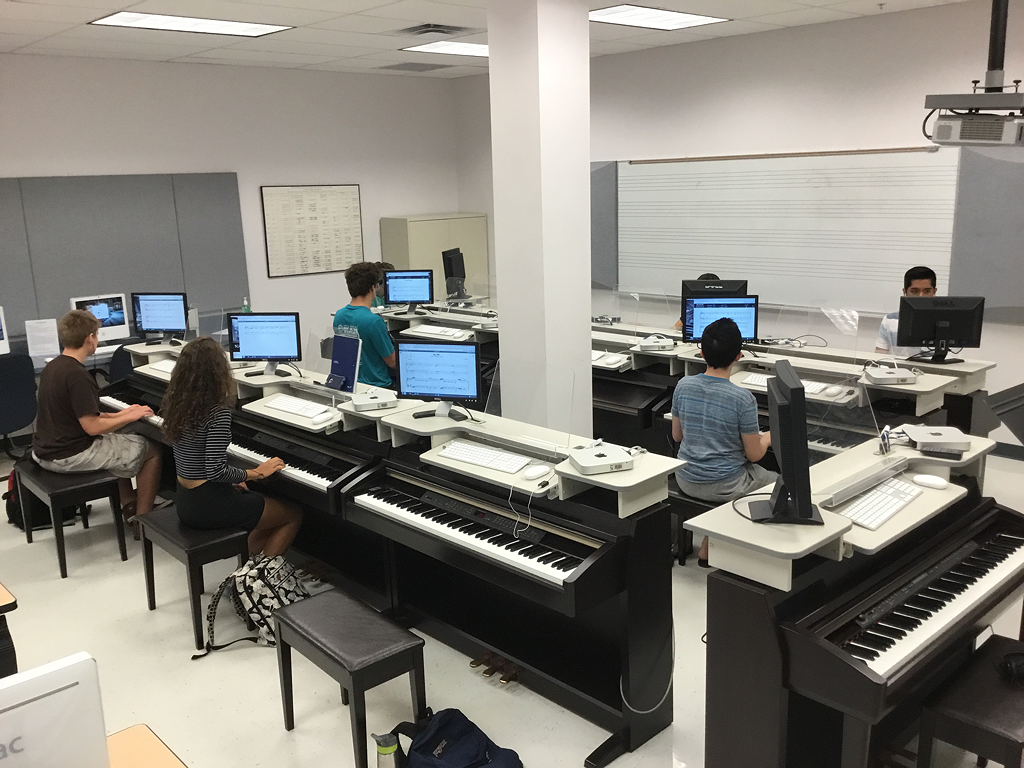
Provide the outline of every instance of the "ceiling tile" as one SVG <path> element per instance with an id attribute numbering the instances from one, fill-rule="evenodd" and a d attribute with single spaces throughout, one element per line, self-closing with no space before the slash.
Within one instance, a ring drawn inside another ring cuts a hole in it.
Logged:
<path id="1" fill-rule="evenodd" d="M 738 20 L 703 26 L 700 33 L 708 38 L 714 38 L 762 32 L 780 28 L 780 26 L 763 22 L 751 22 Z"/>
<path id="2" fill-rule="evenodd" d="M 68 26 L 75 24 L 88 22 L 110 14 L 110 9 L 83 7 L 69 7 L 0 1 L 0 31 L 7 31 L 6 20 L 33 21 L 59 23 Z"/>
<path id="3" fill-rule="evenodd" d="M 360 58 L 384 63 L 417 62 L 436 64 L 446 64 L 456 66 L 486 66 L 488 60 L 484 58 L 445 54 L 435 54 L 411 51 L 404 51 L 400 50 L 383 52 L 368 55 Z"/>
<path id="4" fill-rule="evenodd" d="M 805 7 L 803 3 L 792 0 L 658 0 L 650 4 L 662 9 L 680 12 L 732 19 L 740 19 L 799 9 Z M 604 2 L 591 0 L 588 7 L 593 10 L 619 4 L 619 0 L 609 0 Z M 634 4 L 647 5 L 647 2 L 637 2 Z"/>
<path id="5" fill-rule="evenodd" d="M 119 42 L 125 45 L 138 43 L 187 46 L 202 50 L 229 45 L 243 39 L 236 36 L 230 36 L 161 30 L 140 29 L 87 24 L 74 27 L 60 34 L 62 38 L 80 38 L 114 43 Z"/>
<path id="6" fill-rule="evenodd" d="M 374 35 L 323 28 L 319 26 L 304 27 L 275 33 L 273 36 L 322 44 L 388 49 L 396 50 L 414 43 L 409 42 L 416 38 L 400 37 L 389 35 Z"/>
<path id="7" fill-rule="evenodd" d="M 254 5 L 275 6 L 282 6 L 293 8 L 323 11 L 338 15 L 359 13 L 361 11 L 386 5 L 397 0 L 235 0 L 241 3 Z"/>
<path id="8" fill-rule="evenodd" d="M 144 0 L 129 9 L 133 12 L 174 15 L 234 21 L 293 26 L 299 26 L 316 23 L 337 17 L 340 13 L 237 2 L 230 0 Z"/>
<path id="9" fill-rule="evenodd" d="M 361 33 L 376 34 L 410 26 L 403 20 L 357 14 L 348 14 L 313 26 L 323 28 Z"/>
<path id="10" fill-rule="evenodd" d="M 486 28 L 487 16 L 485 9 L 426 0 L 400 0 L 398 2 L 365 12 L 366 15 L 405 20 L 413 22 L 446 24 L 482 28 Z"/>
<path id="11" fill-rule="evenodd" d="M 159 45 L 141 42 L 127 43 L 120 41 L 107 41 L 57 35 L 21 50 L 26 53 L 34 53 L 37 49 L 58 50 L 73 52 L 104 53 L 131 58 L 135 56 L 151 58 L 169 59 L 203 52 L 205 48 L 192 45 Z"/>
<path id="12" fill-rule="evenodd" d="M 647 46 L 638 45 L 620 41 L 591 41 L 590 54 L 592 58 L 597 56 L 610 55 L 635 51 L 646 50 Z"/>
<path id="13" fill-rule="evenodd" d="M 9 52 L 26 45 L 34 43 L 45 38 L 37 35 L 24 35 L 0 33 L 0 52 Z"/>
<path id="14" fill-rule="evenodd" d="M 134 4 L 138 0 L 17 0 L 18 4 L 32 5 L 55 6 L 60 6 L 76 8 L 81 7 L 96 9 L 104 9 L 108 12 L 122 10 L 127 8 Z"/>
<path id="15" fill-rule="evenodd" d="M 161 53 L 149 53 L 114 51 L 101 51 L 55 48 L 50 48 L 40 45 L 20 49 L 12 55 L 37 55 L 84 58 L 141 60 L 152 61 L 165 61 L 170 60 Z"/>
<path id="16" fill-rule="evenodd" d="M 696 28 L 674 31 L 651 31 L 628 38 L 620 39 L 616 42 L 647 47 L 664 46 L 709 39 L 709 35 L 698 31 L 706 29 L 717 25 L 709 25 Z"/>
<path id="17" fill-rule="evenodd" d="M 896 12 L 948 4 L 955 2 L 963 2 L 963 0 L 885 0 L 881 9 L 879 0 L 848 0 L 844 2 L 835 2 L 827 7 L 864 15 L 879 15 L 883 13 Z"/>
<path id="18" fill-rule="evenodd" d="M 796 26 L 843 20 L 856 17 L 857 14 L 845 11 L 836 10 L 832 7 L 818 7 L 761 16 L 751 20 L 784 26 Z"/>
<path id="19" fill-rule="evenodd" d="M 638 36 L 642 34 L 652 32 L 653 30 L 630 26 L 613 24 L 593 22 L 589 24 L 589 33 L 591 41 L 607 41 Z"/>
<path id="20" fill-rule="evenodd" d="M 334 59 L 355 57 L 380 52 L 380 48 L 372 48 L 328 45 L 283 39 L 275 39 L 272 35 L 264 38 L 259 38 L 237 42 L 224 47 L 239 50 L 262 51 L 322 56 Z"/>
<path id="21" fill-rule="evenodd" d="M 235 48 L 217 48 L 189 58 L 201 58 L 205 60 L 224 61 L 235 63 L 244 63 L 251 62 L 272 65 L 276 64 L 296 66 L 320 63 L 332 60 L 331 57 L 302 54 L 296 54 L 276 52 L 251 51 Z"/>
<path id="22" fill-rule="evenodd" d="M 27 20 L 7 18 L 0 18 L 0 32 L 14 34 L 21 34 L 41 36 L 56 34 L 77 25 L 72 22 L 66 23 Z"/>

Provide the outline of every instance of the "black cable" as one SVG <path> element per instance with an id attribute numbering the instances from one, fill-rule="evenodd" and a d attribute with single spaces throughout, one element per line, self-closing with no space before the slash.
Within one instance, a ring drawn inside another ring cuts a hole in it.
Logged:
<path id="1" fill-rule="evenodd" d="M 822 345 L 804 345 L 807 346 L 824 347 L 828 347 L 828 341 L 823 337 L 819 335 L 815 334 L 804 334 L 793 338 L 793 340 L 796 340 L 809 337 L 814 338 L 820 339 L 823 343 Z"/>
<path id="2" fill-rule="evenodd" d="M 463 405 L 457 405 L 453 404 L 453 407 L 462 407 L 466 414 L 468 419 L 472 422 L 479 423 L 483 423 L 485 420 L 475 418 L 467 407 Z"/>
<path id="3" fill-rule="evenodd" d="M 922 123 L 922 132 L 925 138 L 932 141 L 932 135 L 928 134 L 926 126 L 928 121 L 933 114 L 938 110 L 933 108 L 925 117 Z"/>
<path id="4" fill-rule="evenodd" d="M 750 499 L 758 497 L 770 497 L 774 494 L 766 492 L 760 492 L 762 493 L 749 494 L 733 500 L 731 504 L 734 511 L 743 518 L 747 520 L 752 520 L 749 516 L 742 513 L 736 505 L 739 500 Z"/>

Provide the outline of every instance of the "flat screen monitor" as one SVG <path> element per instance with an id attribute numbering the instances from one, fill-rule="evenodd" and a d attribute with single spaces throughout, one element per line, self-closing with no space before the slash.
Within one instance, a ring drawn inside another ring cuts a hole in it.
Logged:
<path id="1" fill-rule="evenodd" d="M 471 342 L 399 341 L 396 346 L 397 360 L 396 369 L 398 397 L 440 401 L 438 408 L 414 413 L 415 419 L 430 416 L 446 416 L 458 421 L 466 420 L 466 416 L 451 410 L 452 403 L 478 403 L 481 397 L 482 385 L 478 344 Z"/>
<path id="2" fill-rule="evenodd" d="M 188 329 L 187 319 L 188 313 L 187 297 L 185 293 L 136 293 L 131 293 L 134 321 L 137 334 L 141 335 L 145 333 L 184 334 Z"/>
<path id="3" fill-rule="evenodd" d="M 683 299 L 690 297 L 700 297 L 713 296 L 739 298 L 747 296 L 748 284 L 746 280 L 682 280 L 681 295 Z"/>
<path id="4" fill-rule="evenodd" d="M 962 361 L 947 356 L 951 348 L 975 348 L 980 347 L 984 316 L 984 298 L 955 296 L 949 297 L 901 297 L 897 335 L 897 346 L 930 347 L 934 352 L 917 355 L 910 359 L 942 364 L 948 364 Z"/>
<path id="5" fill-rule="evenodd" d="M 433 303 L 433 270 L 396 270 L 385 273 L 385 304 L 409 304 L 409 313 L 416 313 L 416 305 Z"/>
<path id="6" fill-rule="evenodd" d="M 125 305 L 125 294 L 105 294 L 96 296 L 71 298 L 69 307 L 73 310 L 77 309 L 91 312 L 101 322 L 97 338 L 101 341 L 107 341 L 120 338 L 126 338 L 130 336 Z"/>
<path id="7" fill-rule="evenodd" d="M 732 318 L 739 328 L 743 341 L 753 341 L 757 339 L 758 303 L 758 296 L 748 296 L 740 298 L 716 297 L 692 297 L 684 300 L 683 326 L 684 340 L 690 342 L 699 342 L 707 325 L 721 318 Z"/>
<path id="8" fill-rule="evenodd" d="M 246 373 L 247 377 L 266 375 L 290 376 L 288 372 L 277 369 L 278 363 L 301 360 L 301 350 L 299 313 L 231 313 L 227 315 L 230 332 L 230 356 L 233 361 L 267 361 L 266 370 Z"/>
<path id="9" fill-rule="evenodd" d="M 3 307 L 0 307 L 0 354 L 9 354 L 10 352 L 9 334 L 6 324 Z"/>
<path id="10" fill-rule="evenodd" d="M 805 395 L 803 384 L 788 360 L 780 360 L 776 366 L 776 375 L 767 381 L 768 401 L 772 447 L 781 470 L 781 476 L 776 482 L 769 501 L 752 501 L 749 505 L 750 518 L 755 522 L 824 525 L 821 516 L 811 499 Z"/>
<path id="11" fill-rule="evenodd" d="M 331 372 L 325 381 L 327 386 L 342 392 L 353 393 L 358 378 L 362 341 L 358 336 L 335 335 L 333 339 L 331 361 Z"/>
<path id="12" fill-rule="evenodd" d="M 466 274 L 463 254 L 459 248 L 442 251 L 442 262 L 445 279 L 446 292 L 449 299 L 461 300 L 468 298 L 465 289 L 465 282 Z"/>

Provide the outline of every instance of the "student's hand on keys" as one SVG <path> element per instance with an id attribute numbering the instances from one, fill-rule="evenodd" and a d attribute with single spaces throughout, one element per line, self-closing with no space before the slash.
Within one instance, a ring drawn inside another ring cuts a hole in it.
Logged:
<path id="1" fill-rule="evenodd" d="M 286 466 L 282 459 L 275 457 L 270 459 L 269 459 L 258 466 L 256 470 L 261 476 L 265 478 L 284 468 Z"/>
<path id="2" fill-rule="evenodd" d="M 131 415 L 133 421 L 139 420 L 148 416 L 152 416 L 154 413 L 150 407 L 136 404 L 132 404 L 126 409 Z"/>

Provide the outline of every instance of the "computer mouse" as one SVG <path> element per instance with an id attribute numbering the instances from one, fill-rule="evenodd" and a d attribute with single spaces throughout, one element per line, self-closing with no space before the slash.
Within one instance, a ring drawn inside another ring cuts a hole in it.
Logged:
<path id="1" fill-rule="evenodd" d="M 325 423 L 333 418 L 333 413 L 330 411 L 326 411 L 311 418 L 311 420 L 314 425 Z"/>
<path id="2" fill-rule="evenodd" d="M 912 480 L 914 484 L 926 488 L 941 490 L 947 487 L 948 481 L 940 477 L 932 475 L 921 474 L 913 476 Z"/>
<path id="3" fill-rule="evenodd" d="M 524 479 L 530 481 L 539 479 L 547 475 L 551 472 L 551 468 L 547 465 L 541 464 L 531 465 L 526 468 L 523 475 Z"/>
<path id="4" fill-rule="evenodd" d="M 823 395 L 829 397 L 836 397 L 844 393 L 844 387 L 837 385 L 833 385 L 828 387 L 823 391 Z"/>
<path id="5" fill-rule="evenodd" d="M 622 355 L 616 354 L 608 354 L 604 356 L 602 361 L 606 364 L 614 366 L 623 363 L 626 358 Z"/>

